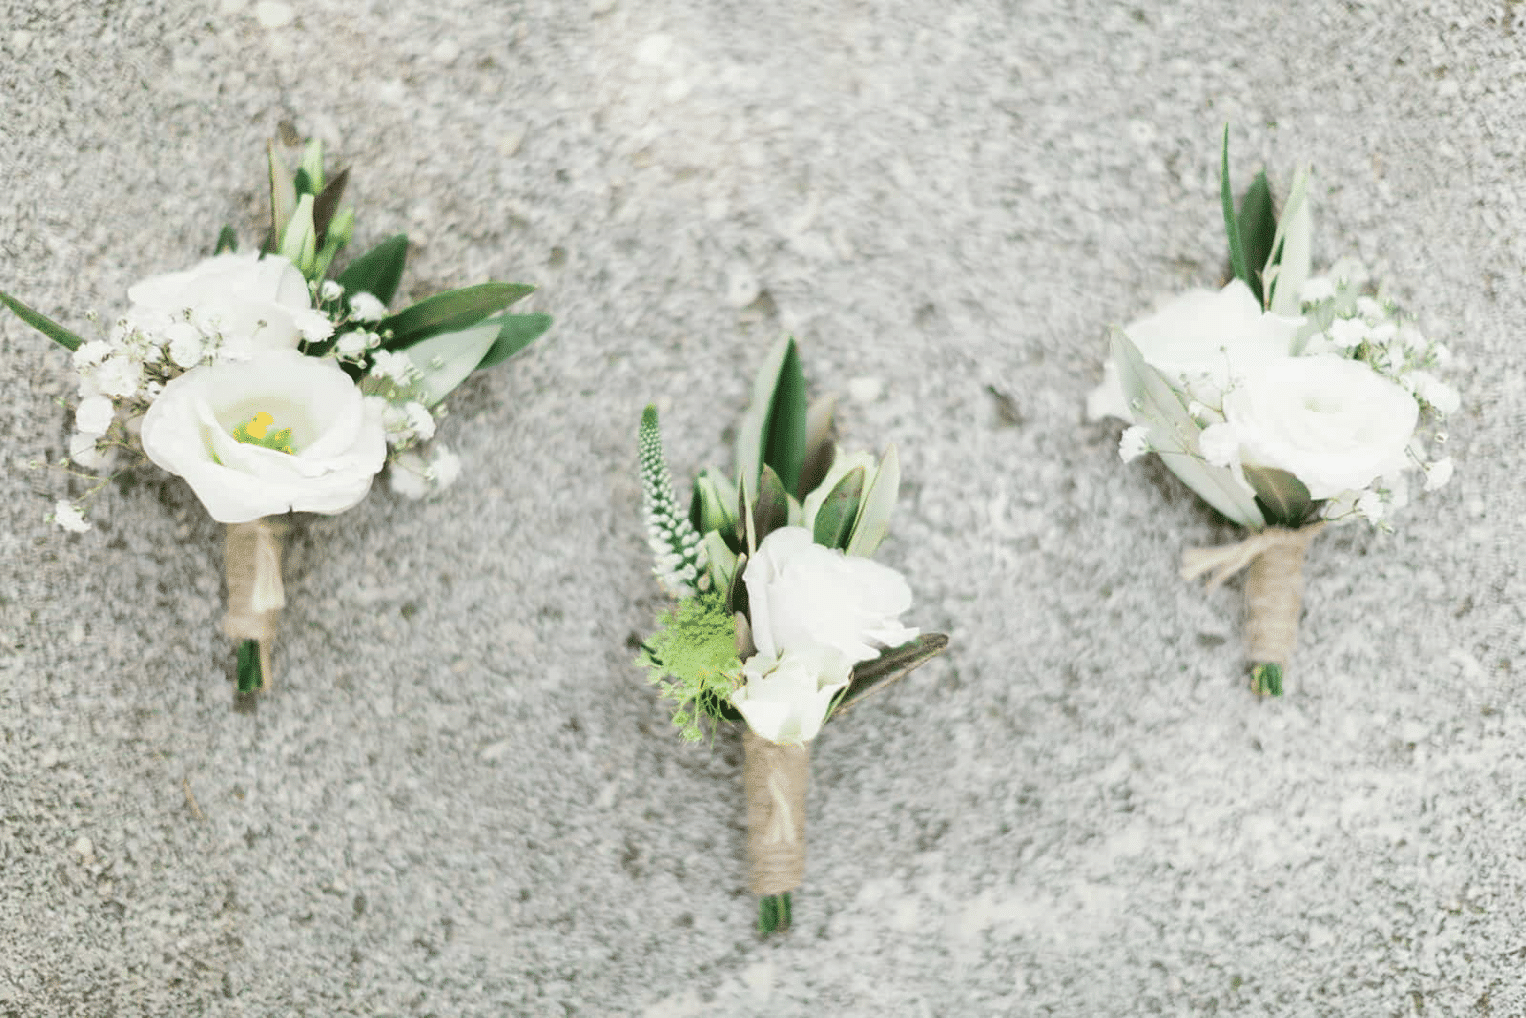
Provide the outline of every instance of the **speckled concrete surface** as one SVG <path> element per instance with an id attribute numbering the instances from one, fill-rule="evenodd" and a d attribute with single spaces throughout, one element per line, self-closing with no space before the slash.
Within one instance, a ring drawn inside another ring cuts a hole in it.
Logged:
<path id="1" fill-rule="evenodd" d="M 0 319 L 0 520 L 0 1015 L 1348 1015 L 1526 1014 L 1526 702 L 1522 695 L 1522 485 L 1526 12 L 1513 3 L 1240 4 L 724 2 L 115 3 L 0 4 L 0 285 L 83 330 L 85 310 L 114 314 L 132 281 L 199 258 L 226 220 L 251 237 L 265 214 L 260 153 L 284 123 L 352 166 L 358 248 L 400 229 L 418 242 L 404 296 L 498 277 L 535 282 L 558 325 L 533 351 L 463 389 L 442 432 L 467 465 L 449 496 L 421 507 L 378 489 L 352 513 L 309 521 L 292 539 L 280 683 L 253 714 L 232 711 L 229 646 L 219 637 L 221 536 L 183 484 L 151 471 L 98 500 L 96 529 L 70 537 L 42 522 L 67 481 L 22 465 L 61 453 L 69 430 L 67 358 L 12 317 Z M 1225 257 L 1215 201 L 1215 143 L 1232 121 L 1238 174 L 1315 164 L 1316 260 L 1359 253 L 1459 356 L 1454 483 L 1412 505 L 1392 538 L 1346 529 L 1320 538 L 1308 570 L 1307 614 L 1286 698 L 1257 703 L 1241 679 L 1235 588 L 1207 595 L 1174 577 L 1180 548 L 1230 537 L 1161 469 L 1117 460 L 1117 428 L 1083 421 L 1108 329 L 1178 288 L 1213 283 Z M 809 872 L 789 935 L 760 941 L 743 881 L 739 741 L 690 748 L 671 735 L 627 645 L 659 605 L 639 522 L 633 434 L 642 404 L 661 398 L 675 472 L 723 463 L 752 369 L 780 327 L 798 334 L 815 387 L 845 391 L 844 444 L 901 446 L 908 490 L 881 559 L 906 571 L 918 596 L 913 622 L 952 634 L 951 653 L 831 728 L 815 749 Z"/>

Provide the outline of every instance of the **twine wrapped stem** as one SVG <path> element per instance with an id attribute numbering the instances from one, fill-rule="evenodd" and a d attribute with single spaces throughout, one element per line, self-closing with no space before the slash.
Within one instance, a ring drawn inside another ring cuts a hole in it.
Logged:
<path id="1" fill-rule="evenodd" d="M 281 573 L 282 541 L 289 526 L 281 519 L 262 518 L 254 521 L 226 525 L 225 572 L 228 590 L 227 612 L 222 623 L 223 633 L 240 642 L 240 692 L 250 692 L 271 682 L 270 652 L 285 599 Z M 258 674 L 246 679 L 254 670 L 247 665 L 257 665 Z"/>
<path id="2" fill-rule="evenodd" d="M 1303 592 L 1302 564 L 1310 542 L 1326 525 L 1324 520 L 1296 529 L 1270 527 L 1238 543 L 1220 547 L 1186 549 L 1180 575 L 1188 581 L 1208 572 L 1208 589 L 1212 589 L 1239 572 L 1247 569 L 1245 586 L 1247 656 L 1253 665 L 1253 687 L 1257 693 L 1280 696 L 1282 672 L 1294 651 Z"/>
<path id="3" fill-rule="evenodd" d="M 805 862 L 805 798 L 808 785 L 809 763 L 809 746 L 781 746 L 745 730 L 743 735 L 744 757 L 744 782 L 747 806 L 749 885 L 752 892 L 765 898 L 787 894 L 798 887 L 803 877 Z"/>

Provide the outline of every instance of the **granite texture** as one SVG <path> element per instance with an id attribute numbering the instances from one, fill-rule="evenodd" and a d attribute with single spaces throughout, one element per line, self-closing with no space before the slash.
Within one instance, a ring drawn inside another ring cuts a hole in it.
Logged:
<path id="1" fill-rule="evenodd" d="M 73 481 L 26 463 L 60 456 L 70 428 L 70 370 L 64 353 L 8 315 L 0 324 L 0 1016 L 1007 1015 L 1522 1015 L 1526 1007 L 1526 698 L 1522 691 L 1523 368 L 1526 10 L 1512 0 L 1312 4 L 677 0 L 673 2 L 0 2 L 0 286 L 82 331 L 118 312 L 131 282 L 205 255 L 224 221 L 253 238 L 266 214 L 261 153 L 268 136 L 318 136 L 352 173 L 358 249 L 401 229 L 417 243 L 402 297 L 495 278 L 531 281 L 556 327 L 528 353 L 464 386 L 441 432 L 466 465 L 455 489 L 425 505 L 377 489 L 353 512 L 307 520 L 291 538 L 279 682 L 252 713 L 233 710 L 230 645 L 219 635 L 221 533 L 183 483 L 148 468 L 96 499 L 92 532 L 68 536 L 42 519 Z M 1224 270 L 1215 146 L 1229 121 L 1238 178 L 1315 166 L 1316 261 L 1359 254 L 1454 352 L 1464 406 L 1449 431 L 1457 478 L 1409 506 L 1391 536 L 1347 526 L 1313 547 L 1300 646 L 1282 700 L 1255 700 L 1243 681 L 1236 586 L 1209 594 L 1175 577 L 1181 548 L 1233 536 L 1158 466 L 1118 460 L 1118 426 L 1083 419 L 1110 326 Z M 708 462 L 724 466 L 752 370 L 779 329 L 797 334 L 814 389 L 843 391 L 843 444 L 901 448 L 906 491 L 881 559 L 907 573 L 918 599 L 908 621 L 952 635 L 947 655 L 829 728 L 814 749 L 809 869 L 788 935 L 760 939 L 744 881 L 739 738 L 694 748 L 675 738 L 630 649 L 660 604 L 640 525 L 634 434 L 642 404 L 658 399 L 679 483 Z"/>

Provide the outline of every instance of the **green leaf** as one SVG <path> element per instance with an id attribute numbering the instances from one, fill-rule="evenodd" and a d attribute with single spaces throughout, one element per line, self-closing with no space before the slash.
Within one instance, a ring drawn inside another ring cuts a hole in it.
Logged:
<path id="1" fill-rule="evenodd" d="M 1252 691 L 1259 695 L 1278 697 L 1283 694 L 1283 676 L 1281 664 L 1273 663 L 1258 663 L 1253 666 L 1251 684 Z"/>
<path id="2" fill-rule="evenodd" d="M 738 556 L 729 548 L 720 532 L 712 530 L 706 533 L 701 542 L 705 551 L 714 589 L 723 591 L 728 589 L 737 570 Z"/>
<path id="3" fill-rule="evenodd" d="M 237 236 L 231 225 L 224 225 L 219 233 L 214 250 L 214 256 L 229 252 L 235 252 L 237 248 Z"/>
<path id="4" fill-rule="evenodd" d="M 7 293 L 0 291 L 0 300 L 27 324 L 70 351 L 77 350 L 84 342 L 81 337 L 44 315 L 26 305 Z"/>
<path id="5" fill-rule="evenodd" d="M 237 653 L 236 676 L 236 688 L 238 693 L 248 693 L 260 690 L 264 686 L 259 640 L 244 640 L 239 645 Z"/>
<path id="6" fill-rule="evenodd" d="M 750 507 L 756 543 L 760 545 L 771 532 L 789 524 L 789 499 L 782 480 L 772 468 L 765 463 L 763 467 L 756 502 Z"/>
<path id="7" fill-rule="evenodd" d="M 518 315 L 502 315 L 487 320 L 501 325 L 496 340 L 477 366 L 478 371 L 494 366 L 524 348 L 548 330 L 552 323 L 552 316 L 541 313 Z"/>
<path id="8" fill-rule="evenodd" d="M 411 344 L 403 351 L 421 373 L 426 405 L 433 406 L 447 397 L 476 367 L 499 334 L 499 326 L 493 322 L 486 322 L 471 328 L 434 335 Z"/>
<path id="9" fill-rule="evenodd" d="M 293 177 L 293 188 L 299 200 L 303 195 L 312 196 L 317 194 L 318 190 L 305 168 L 299 167 Z"/>
<path id="10" fill-rule="evenodd" d="M 305 147 L 299 164 L 298 175 L 305 175 L 309 193 L 315 194 L 324 189 L 323 148 L 321 140 L 314 137 Z"/>
<path id="11" fill-rule="evenodd" d="M 274 141 L 269 141 L 267 147 L 272 213 L 272 248 L 277 249 L 281 246 L 284 230 L 296 210 L 297 198 L 292 176 L 275 147 Z"/>
<path id="12" fill-rule="evenodd" d="M 769 421 L 764 439 L 763 463 L 773 468 L 784 484 L 785 490 L 797 499 L 801 497 L 800 480 L 807 449 L 807 413 L 806 384 L 800 362 L 797 345 L 791 342 L 781 365 L 769 414 Z"/>
<path id="13" fill-rule="evenodd" d="M 856 518 L 866 478 L 865 468 L 860 466 L 845 474 L 827 496 L 816 516 L 813 537 L 815 543 L 834 549 L 846 548 L 852 535 L 852 528 Z"/>
<path id="14" fill-rule="evenodd" d="M 899 495 L 900 472 L 897 449 L 892 443 L 887 448 L 869 489 L 863 498 L 851 538 L 845 548 L 848 555 L 867 557 L 872 555 L 888 534 L 890 518 Z"/>
<path id="15" fill-rule="evenodd" d="M 883 651 L 879 657 L 854 666 L 850 683 L 838 701 L 833 715 L 839 714 L 864 699 L 871 692 L 886 688 L 944 650 L 949 642 L 946 634 L 923 634 L 904 645 Z"/>
<path id="16" fill-rule="evenodd" d="M 822 483 L 830 472 L 836 451 L 832 436 L 832 423 L 838 397 L 834 394 L 827 394 L 812 403 L 807 414 L 805 459 L 801 471 L 799 496 L 802 500 Z"/>
<path id="17" fill-rule="evenodd" d="M 1305 167 L 1297 171 L 1278 224 L 1271 257 L 1263 276 L 1268 288 L 1268 310 L 1275 314 L 1292 317 L 1299 315 L 1302 307 L 1301 291 L 1310 274 L 1312 215 L 1308 192 L 1309 170 Z"/>
<path id="18" fill-rule="evenodd" d="M 316 197 L 314 203 L 313 217 L 314 227 L 318 237 L 318 244 L 322 246 L 326 238 L 328 230 L 341 202 L 349 176 L 349 169 L 347 168 L 338 173 Z"/>
<path id="19" fill-rule="evenodd" d="M 754 379 L 751 400 L 738 429 L 736 458 L 739 479 L 745 481 L 749 490 L 756 486 L 764 460 L 766 440 L 769 432 L 770 420 L 780 376 L 785 360 L 794 346 L 794 338 L 786 334 L 781 337 L 770 350 Z"/>
<path id="20" fill-rule="evenodd" d="M 333 259 L 348 241 L 353 231 L 354 213 L 353 208 L 346 208 L 340 212 L 330 225 L 314 263 L 311 278 L 322 279 L 327 273 Z"/>
<path id="21" fill-rule="evenodd" d="M 390 350 L 404 349 L 429 336 L 468 329 L 534 291 L 534 286 L 515 283 L 490 282 L 441 293 L 425 299 L 383 320 L 378 327 L 378 331 L 392 331 L 393 337 L 383 345 Z"/>
<path id="22" fill-rule="evenodd" d="M 1197 494 L 1228 519 L 1253 530 L 1263 530 L 1265 521 L 1252 493 L 1246 491 L 1230 470 L 1208 464 L 1201 457 L 1197 442 L 1201 429 L 1186 411 L 1184 402 L 1160 372 L 1146 363 L 1134 344 L 1120 328 L 1112 333 L 1111 357 L 1118 370 L 1120 384 L 1137 423 L 1148 430 L 1151 448 L 1158 453 L 1163 463 Z"/>
<path id="23" fill-rule="evenodd" d="M 725 604 L 728 611 L 734 613 L 740 613 L 746 617 L 749 613 L 749 606 L 744 580 L 745 567 L 748 561 L 748 555 L 742 554 L 737 556 L 731 579 L 726 589 Z"/>
<path id="24" fill-rule="evenodd" d="M 713 468 L 706 468 L 695 478 L 689 514 L 691 522 L 701 534 L 722 530 L 734 524 L 739 514 L 738 506 L 734 500 L 735 490 L 726 478 Z"/>
<path id="25" fill-rule="evenodd" d="M 1255 285 L 1250 276 L 1244 248 L 1239 232 L 1230 180 L 1228 148 L 1229 138 L 1229 127 L 1227 123 L 1224 129 L 1221 165 L 1221 204 L 1231 260 L 1235 276 L 1243 281 L 1255 291 Z"/>
<path id="26" fill-rule="evenodd" d="M 316 257 L 316 236 L 313 226 L 313 215 L 314 197 L 308 193 L 300 197 L 294 215 L 284 228 L 278 253 L 296 266 L 308 278 Z"/>
<path id="27" fill-rule="evenodd" d="M 1306 522 L 1314 507 L 1308 488 L 1294 475 L 1278 468 L 1247 466 L 1241 469 L 1247 481 L 1256 492 L 1258 503 L 1269 525 L 1292 528 L 1298 528 Z"/>
<path id="28" fill-rule="evenodd" d="M 399 233 L 387 239 L 352 261 L 336 278 L 336 282 L 343 286 L 347 294 L 369 292 L 385 305 L 391 302 L 398 289 L 406 261 L 408 242 L 406 234 Z"/>
<path id="29" fill-rule="evenodd" d="M 1265 172 L 1257 173 L 1241 204 L 1237 219 L 1237 227 L 1248 270 L 1251 274 L 1250 286 L 1259 304 L 1266 307 L 1264 267 L 1270 262 L 1277 223 L 1274 213 L 1270 189 Z"/>

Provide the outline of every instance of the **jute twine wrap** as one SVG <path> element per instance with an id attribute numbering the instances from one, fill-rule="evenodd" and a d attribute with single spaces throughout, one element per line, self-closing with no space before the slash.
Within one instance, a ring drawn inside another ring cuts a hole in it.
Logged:
<path id="1" fill-rule="evenodd" d="M 792 892 L 802 882 L 805 865 L 805 802 L 809 770 L 809 746 L 782 746 L 757 736 L 749 729 L 744 732 L 744 783 L 746 791 L 750 890 L 761 897 Z"/>
<path id="2" fill-rule="evenodd" d="M 1184 551 L 1181 577 L 1189 581 L 1205 573 L 1211 573 L 1207 585 L 1210 590 L 1242 570 L 1247 570 L 1245 584 L 1247 658 L 1254 663 L 1286 665 L 1294 649 L 1303 588 L 1302 565 L 1308 544 L 1326 526 L 1323 520 L 1298 529 L 1269 528 L 1235 544 L 1211 548 L 1195 548 Z"/>
<path id="3" fill-rule="evenodd" d="M 269 650 L 285 600 L 281 574 L 282 540 L 287 529 L 285 521 L 264 518 L 253 521 L 226 525 L 225 572 L 228 590 L 228 608 L 222 624 L 223 633 L 236 640 L 257 640 L 260 645 L 260 662 L 266 685 L 270 683 Z"/>

